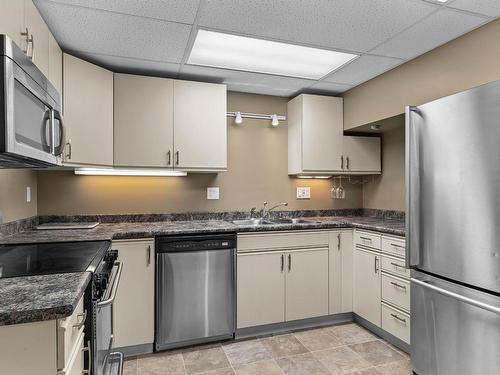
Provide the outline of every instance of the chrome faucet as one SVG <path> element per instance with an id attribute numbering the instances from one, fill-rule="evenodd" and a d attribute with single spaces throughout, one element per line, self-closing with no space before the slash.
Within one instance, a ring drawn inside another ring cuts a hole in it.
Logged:
<path id="1" fill-rule="evenodd" d="M 262 209 L 260 211 L 260 216 L 263 220 L 264 219 L 268 216 L 271 211 L 279 207 L 286 206 L 288 206 L 288 203 L 286 202 L 279 203 L 275 205 L 268 209 L 266 209 L 267 205 L 267 202 L 264 202 L 263 205 Z"/>

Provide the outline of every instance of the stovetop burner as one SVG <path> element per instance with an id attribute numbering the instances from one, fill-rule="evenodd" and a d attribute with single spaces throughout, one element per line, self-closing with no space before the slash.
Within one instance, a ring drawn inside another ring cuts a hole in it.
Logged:
<path id="1" fill-rule="evenodd" d="M 0 278 L 61 273 L 92 271 L 100 261 L 110 246 L 110 241 L 87 241 L 83 242 L 68 242 L 12 245 L 0 245 Z"/>

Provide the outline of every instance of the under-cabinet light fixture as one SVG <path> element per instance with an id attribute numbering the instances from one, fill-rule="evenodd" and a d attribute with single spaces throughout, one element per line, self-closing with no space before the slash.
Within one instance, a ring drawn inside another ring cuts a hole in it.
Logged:
<path id="1" fill-rule="evenodd" d="M 279 115 L 275 114 L 268 114 L 248 113 L 242 112 L 236 111 L 238 112 L 227 112 L 227 117 L 235 117 L 235 124 L 239 125 L 243 123 L 243 118 L 257 119 L 270 120 L 273 127 L 277 127 L 279 125 L 279 121 L 286 121 L 286 116 Z"/>
<path id="2" fill-rule="evenodd" d="M 148 176 L 171 177 L 180 177 L 187 176 L 187 173 L 183 171 L 170 170 L 162 169 L 138 169 L 116 168 L 76 168 L 74 172 L 77 175 L 109 176 Z"/>
<path id="3" fill-rule="evenodd" d="M 358 56 L 354 54 L 330 50 L 243 36 L 199 29 L 186 64 L 235 70 L 318 80 L 325 76 Z"/>
<path id="4" fill-rule="evenodd" d="M 331 175 L 297 175 L 296 178 L 303 179 L 328 179 L 332 177 Z"/>

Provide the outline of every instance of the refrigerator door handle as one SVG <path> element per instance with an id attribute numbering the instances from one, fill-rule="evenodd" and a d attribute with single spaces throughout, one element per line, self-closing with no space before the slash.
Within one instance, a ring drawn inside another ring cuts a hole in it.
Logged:
<path id="1" fill-rule="evenodd" d="M 405 260 L 406 268 L 410 268 L 420 264 L 420 247 L 419 243 L 420 229 L 420 204 L 419 200 L 420 192 L 418 188 L 419 174 L 420 170 L 419 166 L 418 143 L 418 133 L 415 128 L 412 118 L 412 113 L 419 114 L 419 109 L 414 106 L 406 106 L 405 111 L 405 150 L 406 166 L 405 170 L 406 200 L 406 207 L 407 211 L 406 220 L 406 239 L 407 239 Z M 410 228 L 414 229 L 411 232 Z"/>
<path id="2" fill-rule="evenodd" d="M 500 308 L 481 302 L 476 300 L 450 291 L 436 286 L 424 281 L 418 280 L 420 279 L 411 278 L 411 282 L 412 282 L 421 286 L 432 290 L 443 295 L 447 296 L 468 304 L 496 314 L 500 315 Z"/>

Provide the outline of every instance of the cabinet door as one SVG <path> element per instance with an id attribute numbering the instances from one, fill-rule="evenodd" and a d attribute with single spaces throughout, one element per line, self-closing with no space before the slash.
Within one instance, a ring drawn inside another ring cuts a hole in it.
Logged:
<path id="1" fill-rule="evenodd" d="M 281 252 L 276 251 L 272 252 L 238 254 L 237 259 L 237 328 L 242 328 L 267 324 L 282 322 L 285 320 L 285 276 L 284 272 L 285 254 Z"/>
<path id="2" fill-rule="evenodd" d="M 28 54 L 33 57 L 33 61 L 46 77 L 49 75 L 49 30 L 34 4 L 32 0 L 25 0 L 25 26 L 28 30 L 29 34 L 33 36 L 33 41 L 30 45 L 31 50 Z"/>
<path id="3" fill-rule="evenodd" d="M 354 312 L 375 325 L 380 327 L 381 323 L 381 296 L 380 263 L 380 256 L 374 253 L 356 248 L 354 252 Z"/>
<path id="4" fill-rule="evenodd" d="M 344 153 L 346 160 L 345 168 L 347 172 L 358 173 L 381 173 L 381 147 L 380 138 L 376 137 L 366 137 L 346 136 L 344 139 Z"/>
<path id="5" fill-rule="evenodd" d="M 174 167 L 185 170 L 216 171 L 227 169 L 227 148 L 226 89 L 225 85 L 183 81 L 174 81 L 174 131 L 175 163 Z"/>
<path id="6" fill-rule="evenodd" d="M 4 34 L 8 36 L 22 49 L 26 48 L 25 38 L 20 35 L 24 30 L 24 2 L 21 0 L 0 0 L 0 34 Z"/>
<path id="7" fill-rule="evenodd" d="M 286 320 L 288 321 L 327 315 L 329 310 L 328 301 L 329 296 L 328 293 L 328 248 L 323 249 L 305 250 L 294 251 L 287 253 L 286 290 Z"/>
<path id="8" fill-rule="evenodd" d="M 144 167 L 173 167 L 173 81 L 169 79 L 122 74 L 115 74 L 114 83 L 114 165 L 119 166 Z M 191 135 L 196 136 L 195 132 Z"/>
<path id="9" fill-rule="evenodd" d="M 153 343 L 154 339 L 154 279 L 155 275 L 154 256 L 154 240 L 145 241 L 118 242 L 113 242 L 113 248 L 118 250 L 118 260 L 123 263 L 123 270 L 113 309 L 114 335 L 114 347 L 122 347 Z"/>
<path id="10" fill-rule="evenodd" d="M 347 312 L 352 312 L 353 274 L 353 253 L 352 230 L 347 231 L 338 231 L 330 233 L 329 259 L 329 312 L 331 314 Z"/>
<path id="11" fill-rule="evenodd" d="M 65 150 L 65 164 L 101 165 L 108 166 L 113 165 L 113 73 L 97 66 L 67 54 L 63 54 L 63 87 L 64 115 L 66 130 L 66 139 L 68 143 Z"/>
<path id="12" fill-rule="evenodd" d="M 57 90 L 62 97 L 62 63 L 63 65 L 62 56 L 62 51 L 57 42 L 51 33 L 49 33 L 49 73 L 48 77 L 51 82 Z"/>
<path id="13" fill-rule="evenodd" d="M 302 130 L 302 167 L 303 171 L 320 172 L 341 171 L 342 144 L 343 134 L 343 102 L 341 98 L 313 95 L 303 95 Z"/>

